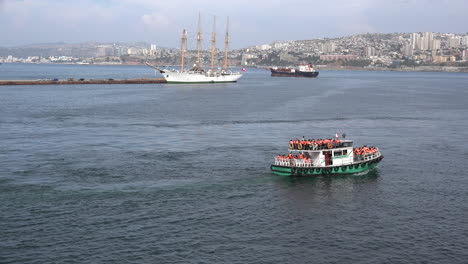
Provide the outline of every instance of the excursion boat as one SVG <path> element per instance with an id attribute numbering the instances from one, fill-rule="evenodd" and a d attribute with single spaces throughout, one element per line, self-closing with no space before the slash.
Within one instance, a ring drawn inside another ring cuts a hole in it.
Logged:
<path id="1" fill-rule="evenodd" d="M 383 158 L 383 156 L 377 147 L 369 147 L 365 146 L 358 148 L 353 148 L 353 141 L 345 139 L 344 133 L 341 137 L 337 136 L 333 139 L 316 139 L 318 140 L 304 139 L 300 140 L 296 139 L 289 142 L 289 155 L 279 155 L 275 157 L 274 164 L 271 165 L 271 169 L 274 174 L 289 176 L 303 176 L 334 175 L 363 173 L 375 168 Z"/>

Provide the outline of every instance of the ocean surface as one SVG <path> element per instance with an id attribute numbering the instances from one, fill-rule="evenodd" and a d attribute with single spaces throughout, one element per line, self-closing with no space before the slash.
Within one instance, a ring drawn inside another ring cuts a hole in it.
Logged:
<path id="1" fill-rule="evenodd" d="M 0 263 L 468 263 L 468 74 L 349 71 L 321 71 L 317 79 L 271 77 L 267 70 L 249 69 L 240 81 L 232 84 L 188 85 L 151 84 L 143 85 L 88 85 L 0 86 Z M 358 145 L 378 146 L 385 157 L 376 170 L 361 176 L 294 178 L 273 175 L 268 169 L 275 155 L 287 153 L 288 140 L 296 137 L 319 138 L 332 137 L 337 132 L 344 133 Z M 140 66 L 42 65 L 4 64 L 0 67 L 0 79 L 87 78 L 134 78 L 155 76 L 152 68 Z"/>

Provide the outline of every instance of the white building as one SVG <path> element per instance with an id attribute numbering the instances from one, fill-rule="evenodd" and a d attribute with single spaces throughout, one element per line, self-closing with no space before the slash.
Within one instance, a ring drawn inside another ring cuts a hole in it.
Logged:
<path id="1" fill-rule="evenodd" d="M 366 47 L 364 52 L 365 52 L 366 57 L 372 57 L 376 55 L 376 52 L 374 47 Z"/>
<path id="2" fill-rule="evenodd" d="M 289 43 L 287 42 L 274 42 L 273 45 L 275 49 L 277 49 L 289 46 Z"/>
<path id="3" fill-rule="evenodd" d="M 96 47 L 96 57 L 114 56 L 114 47 L 109 45 L 101 45 Z"/>
<path id="4" fill-rule="evenodd" d="M 433 39 L 432 41 L 432 45 L 431 49 L 434 50 L 439 50 L 441 46 L 441 41 L 437 39 Z"/>
<path id="5" fill-rule="evenodd" d="M 427 48 L 425 49 L 428 50 L 432 50 L 433 38 L 433 33 L 431 32 L 425 32 L 424 35 L 424 39 L 425 37 L 426 44 L 425 44 Z"/>
<path id="6" fill-rule="evenodd" d="M 425 37 L 421 37 L 420 40 L 419 49 L 422 50 L 428 50 L 429 48 L 428 43 L 428 39 Z"/>
<path id="7" fill-rule="evenodd" d="M 128 52 L 127 50 L 128 55 L 141 55 L 143 53 L 141 49 L 136 47 L 132 47 L 128 48 Z"/>
<path id="8" fill-rule="evenodd" d="M 462 39 L 462 45 L 464 46 L 468 46 L 468 36 L 464 36 Z"/>
<path id="9" fill-rule="evenodd" d="M 334 43 L 332 42 L 328 42 L 324 44 L 323 44 L 321 48 L 321 52 L 324 53 L 332 53 L 334 52 L 336 47 Z"/>
<path id="10" fill-rule="evenodd" d="M 412 33 L 411 36 L 411 40 L 410 38 L 411 44 L 413 49 L 420 49 L 420 35 L 417 33 Z"/>
<path id="11" fill-rule="evenodd" d="M 460 38 L 456 37 L 453 37 L 449 39 L 449 47 L 452 48 L 458 48 L 460 45 Z"/>
<path id="12" fill-rule="evenodd" d="M 149 55 L 151 56 L 155 56 L 157 53 L 157 48 L 156 44 L 151 44 L 150 46 Z"/>
<path id="13" fill-rule="evenodd" d="M 261 50 L 268 50 L 272 48 L 271 45 L 265 44 L 264 45 L 260 45 L 256 46 L 256 49 Z"/>

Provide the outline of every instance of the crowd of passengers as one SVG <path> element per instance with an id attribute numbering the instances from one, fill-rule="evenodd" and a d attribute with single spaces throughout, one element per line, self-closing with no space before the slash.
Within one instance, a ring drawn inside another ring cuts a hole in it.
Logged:
<path id="1" fill-rule="evenodd" d="M 341 141 L 337 139 L 331 139 L 333 138 L 325 139 L 304 139 L 304 138 L 301 140 L 297 139 L 293 139 L 289 141 L 289 145 L 290 149 L 295 149 L 314 150 L 329 149 L 333 148 L 342 147 L 343 145 Z"/>
<path id="2" fill-rule="evenodd" d="M 354 148 L 353 151 L 354 155 L 361 158 L 365 157 L 369 155 L 375 154 L 379 151 L 378 150 L 377 148 L 372 146 L 373 147 L 362 146 L 364 147 L 358 148 Z"/>
<path id="3" fill-rule="evenodd" d="M 295 166 L 302 167 L 311 167 L 312 163 L 309 157 L 305 155 L 302 154 L 294 155 L 291 153 L 287 155 L 280 155 L 276 156 L 275 163 L 275 164 L 280 165 L 289 165 L 294 164 Z"/>
<path id="4" fill-rule="evenodd" d="M 291 153 L 287 154 L 289 155 L 277 155 L 276 159 L 277 158 L 279 160 L 302 160 L 306 161 L 311 159 L 305 155 L 302 154 L 294 155 Z"/>

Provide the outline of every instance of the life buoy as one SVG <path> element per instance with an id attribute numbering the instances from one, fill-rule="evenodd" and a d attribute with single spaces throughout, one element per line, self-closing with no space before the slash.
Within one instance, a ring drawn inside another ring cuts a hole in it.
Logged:
<path id="1" fill-rule="evenodd" d="M 347 166 L 347 168 L 351 170 L 353 167 L 354 166 L 351 165 Z"/>
<path id="2" fill-rule="evenodd" d="M 293 143 L 289 143 L 289 147 L 290 149 L 294 149 L 294 144 Z"/>
<path id="3" fill-rule="evenodd" d="M 361 166 L 361 168 L 364 168 L 366 165 L 366 163 L 362 163 Z"/>
<path id="4" fill-rule="evenodd" d="M 302 174 L 303 173 L 303 169 L 299 169 L 297 170 L 298 174 Z"/>
<path id="5" fill-rule="evenodd" d="M 336 172 L 340 169 L 338 167 L 336 167 L 332 169 Z"/>
<path id="6" fill-rule="evenodd" d="M 346 171 L 347 170 L 347 166 L 343 166 L 341 169 L 343 170 L 341 171 Z"/>
<path id="7" fill-rule="evenodd" d="M 331 142 L 329 143 L 328 144 L 328 148 L 331 149 L 332 149 L 333 146 Z"/>
<path id="8" fill-rule="evenodd" d="M 302 150 L 303 146 L 300 142 L 297 147 L 297 149 Z"/>
<path id="9" fill-rule="evenodd" d="M 353 168 L 358 169 L 359 168 L 359 164 L 357 164 L 353 166 L 355 167 Z"/>
<path id="10" fill-rule="evenodd" d="M 322 169 L 321 168 L 317 168 L 316 171 L 316 172 L 320 174 L 322 171 Z"/>
<path id="11" fill-rule="evenodd" d="M 292 168 L 291 171 L 292 174 L 295 174 L 296 173 L 296 169 L 294 168 Z"/>

